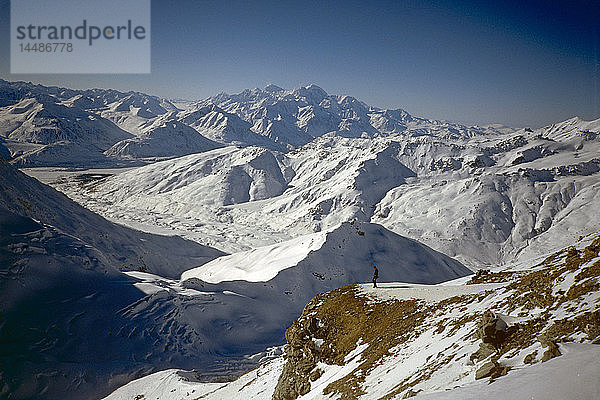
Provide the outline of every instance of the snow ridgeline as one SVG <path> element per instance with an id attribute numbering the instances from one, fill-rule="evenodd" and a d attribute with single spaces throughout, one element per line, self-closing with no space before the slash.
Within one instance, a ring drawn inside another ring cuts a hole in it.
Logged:
<path id="1" fill-rule="evenodd" d="M 180 103 L 181 109 L 169 101 L 142 93 L 95 89 L 91 90 L 75 90 L 0 80 L 0 137 L 7 139 L 13 161 L 20 166 L 60 166 L 77 167 L 134 165 L 164 157 L 170 158 L 204 151 L 223 145 L 256 146 L 284 152 L 300 147 L 329 132 L 336 132 L 345 137 L 375 136 L 395 134 L 418 135 L 433 135 L 441 137 L 469 137 L 477 134 L 507 132 L 513 130 L 505 127 L 470 127 L 444 122 L 413 117 L 403 110 L 384 110 L 369 106 L 350 96 L 329 95 L 316 85 L 310 85 L 292 90 L 268 88 L 249 90 L 233 95 L 222 94 L 197 102 Z"/>
<path id="2" fill-rule="evenodd" d="M 489 272 L 481 272 L 473 277 L 431 286 L 400 283 L 381 284 L 379 290 L 366 285 L 349 286 L 319 295 L 309 302 L 301 315 L 286 332 L 285 356 L 277 358 L 242 376 L 232 383 L 208 384 L 199 382 L 193 374 L 175 370 L 165 371 L 134 381 L 111 394 L 105 400 L 120 400 L 137 398 L 168 399 L 211 399 L 234 398 L 261 399 L 396 399 L 409 398 L 422 399 L 505 398 L 594 399 L 600 395 L 600 384 L 597 379 L 600 367 L 600 235 L 548 256 L 538 265 L 522 265 Z"/>

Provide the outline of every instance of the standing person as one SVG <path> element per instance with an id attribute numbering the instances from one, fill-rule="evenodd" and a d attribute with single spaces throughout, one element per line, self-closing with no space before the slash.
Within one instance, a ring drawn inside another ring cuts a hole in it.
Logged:
<path id="1" fill-rule="evenodd" d="M 372 280 L 374 289 L 375 288 L 377 288 L 376 281 L 378 277 L 378 270 L 376 266 L 374 264 L 373 267 L 374 271 L 373 275 L 373 279 Z"/>

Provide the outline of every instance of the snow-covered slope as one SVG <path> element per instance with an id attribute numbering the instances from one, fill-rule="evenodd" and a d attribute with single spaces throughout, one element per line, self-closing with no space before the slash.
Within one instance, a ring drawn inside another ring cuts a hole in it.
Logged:
<path id="1" fill-rule="evenodd" d="M 142 357 L 153 350 L 153 341 L 134 335 L 141 327 L 131 327 L 129 331 L 122 328 L 129 321 L 118 312 L 144 296 L 134 285 L 136 281 L 119 271 L 141 270 L 158 273 L 164 276 L 178 276 L 182 270 L 200 265 L 223 254 L 218 251 L 178 237 L 164 237 L 140 232 L 111 223 L 73 202 L 63 195 L 25 175 L 6 163 L 0 163 L 0 312 L 2 320 L 0 326 L 0 362 L 2 397 L 51 399 L 56 398 L 93 398 L 105 393 L 108 389 L 152 370 L 154 365 Z"/>
<path id="2" fill-rule="evenodd" d="M 401 276 L 404 281 L 433 283 L 448 280 L 454 277 L 467 275 L 472 272 L 453 260 L 438 253 L 415 241 L 401 237 L 380 226 L 367 223 L 344 223 L 339 227 L 326 231 L 303 236 L 286 242 L 221 257 L 200 267 L 185 271 L 182 275 L 181 280 L 196 278 L 210 283 L 229 281 L 267 282 L 275 278 L 283 271 L 297 275 L 292 279 L 286 279 L 296 282 L 296 286 L 301 289 L 311 285 L 300 283 L 304 279 L 317 277 L 322 280 L 328 280 L 327 286 L 335 287 L 345 281 L 357 281 L 369 275 L 373 264 L 377 264 L 382 271 L 382 276 Z M 311 269 L 310 273 L 303 269 Z M 352 249 L 351 254 L 346 251 Z M 292 267 L 294 272 L 288 271 Z"/>
<path id="3" fill-rule="evenodd" d="M 53 189 L 29 177 L 7 164 L 0 164 L 2 171 L 0 182 L 2 189 L 0 196 L 0 207 L 28 218 L 33 218 L 40 223 L 52 226 L 65 234 L 79 239 L 108 257 L 107 262 L 119 270 L 142 269 L 165 276 L 177 276 L 184 270 L 204 263 L 224 253 L 175 236 L 170 237 L 153 235 L 133 230 L 110 222 L 84 208 Z"/>
<path id="4" fill-rule="evenodd" d="M 417 282 L 436 282 L 471 272 L 455 261 L 413 241 L 399 236 L 377 225 L 347 223 L 328 233 L 317 233 L 302 240 L 231 256 L 206 267 L 185 272 L 179 281 L 165 279 L 147 274 L 129 274 L 140 279 L 138 286 L 148 294 L 145 299 L 123 310 L 123 315 L 130 320 L 123 328 L 127 330 L 137 327 L 137 334 L 155 341 L 157 350 L 147 355 L 154 365 L 177 365 L 181 368 L 195 368 L 203 378 L 227 374 L 225 367 L 230 369 L 229 376 L 257 364 L 259 357 L 247 357 L 273 346 L 282 344 L 284 331 L 310 298 L 316 294 L 352 282 L 364 281 L 371 276 L 373 262 L 379 266 L 382 278 L 396 279 L 401 278 Z"/>
<path id="5" fill-rule="evenodd" d="M 180 121 L 195 129 L 204 136 L 219 143 L 238 145 L 253 145 L 273 149 L 283 150 L 286 147 L 277 144 L 268 138 L 253 133 L 250 129 L 251 125 L 236 115 L 225 111 L 214 105 L 213 104 L 195 106 L 179 113 L 178 117 Z"/>
<path id="6" fill-rule="evenodd" d="M 112 393 L 106 400 L 128 399 L 143 395 L 155 399 L 227 398 L 237 392 L 249 399 L 398 399 L 407 398 L 424 399 L 505 398 L 596 399 L 600 393 L 599 383 L 600 301 L 600 237 L 582 239 L 574 246 L 550 255 L 539 264 L 525 263 L 437 285 L 418 285 L 403 283 L 382 283 L 377 290 L 368 285 L 353 285 L 318 295 L 306 305 L 302 314 L 286 332 L 285 355 L 268 362 L 230 383 L 218 384 L 201 383 L 189 372 L 174 370 L 164 371 L 133 382 Z"/>
<path id="7" fill-rule="evenodd" d="M 221 146 L 217 143 L 206 138 L 190 127 L 177 120 L 174 113 L 169 113 L 154 119 L 150 126 L 144 128 L 138 137 L 122 140 L 115 144 L 104 153 L 109 157 L 126 158 L 151 158 L 178 157 L 190 154 L 205 152 Z"/>

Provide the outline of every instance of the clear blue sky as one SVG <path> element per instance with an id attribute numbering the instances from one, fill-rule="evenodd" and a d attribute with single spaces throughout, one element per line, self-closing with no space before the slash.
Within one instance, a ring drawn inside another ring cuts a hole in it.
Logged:
<path id="1" fill-rule="evenodd" d="M 331 94 L 349 94 L 373 105 L 385 108 L 403 108 L 414 115 L 471 123 L 499 122 L 515 126 L 539 126 L 577 116 L 587 119 L 600 118 L 600 1 L 425 1 L 415 0 L 382 2 L 328 1 L 249 1 L 239 2 L 194 0 L 152 1 L 152 73 L 148 75 L 10 75 L 9 70 L 9 2 L 0 0 L 0 33 L 4 39 L 0 45 L 0 77 L 9 80 L 23 80 L 75 88 L 100 87 L 140 91 L 161 96 L 200 99 L 223 91 L 231 93 L 272 83 L 289 88 L 314 82 Z"/>

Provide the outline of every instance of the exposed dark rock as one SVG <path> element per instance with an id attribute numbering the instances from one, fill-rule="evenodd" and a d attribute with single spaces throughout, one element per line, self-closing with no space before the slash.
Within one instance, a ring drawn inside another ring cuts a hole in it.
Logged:
<path id="1" fill-rule="evenodd" d="M 506 375 L 510 368 L 509 366 L 504 366 L 496 361 L 492 360 L 487 362 L 480 367 L 476 372 L 475 378 L 476 380 L 485 378 L 490 376 L 490 382 L 497 378 L 501 376 Z"/>
<path id="2" fill-rule="evenodd" d="M 409 389 L 402 398 L 405 399 L 411 398 L 417 395 L 422 390 L 418 390 L 416 391 L 412 389 Z"/>
<path id="3" fill-rule="evenodd" d="M 321 369 L 317 368 L 312 371 L 309 376 L 309 380 L 312 382 L 316 381 L 318 379 L 322 376 L 323 372 Z"/>
<path id="4" fill-rule="evenodd" d="M 492 311 L 488 310 L 482 315 L 481 319 L 478 323 L 477 336 L 485 343 L 491 344 L 497 350 L 507 337 L 507 331 L 508 327 L 506 322 L 496 316 Z"/>
<path id="5" fill-rule="evenodd" d="M 553 358 L 561 355 L 561 354 L 556 343 L 545 336 L 543 334 L 538 338 L 543 347 L 547 348 L 543 354 L 540 362 L 545 362 Z"/>
<path id="6" fill-rule="evenodd" d="M 480 343 L 479 345 L 479 349 L 474 353 L 470 356 L 471 361 L 478 360 L 483 360 L 485 359 L 496 352 L 496 350 L 494 346 L 489 343 Z"/>
<path id="7" fill-rule="evenodd" d="M 475 378 L 476 380 L 484 378 L 492 375 L 492 374 L 498 367 L 498 363 L 494 361 L 489 361 L 481 366 L 476 372 Z"/>
<path id="8" fill-rule="evenodd" d="M 536 361 L 537 354 L 537 350 L 525 356 L 524 361 L 525 364 L 534 364 Z"/>
<path id="9" fill-rule="evenodd" d="M 310 382 L 318 379 L 322 373 L 321 369 L 316 368 L 317 362 L 321 359 L 320 352 L 313 339 L 318 339 L 320 331 L 318 320 L 312 316 L 307 316 L 294 321 L 292 325 L 286 332 L 286 338 L 288 343 L 285 350 L 285 356 L 287 360 L 272 397 L 275 400 L 293 400 L 300 396 L 309 392 L 311 387 Z M 315 298 L 305 307 L 305 314 L 315 307 Z"/>

